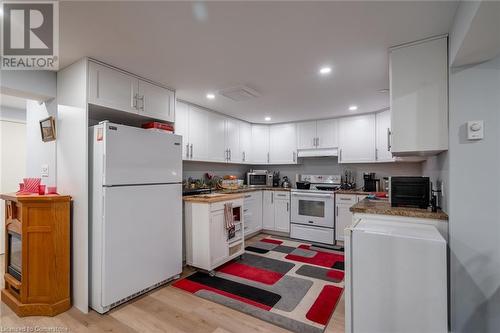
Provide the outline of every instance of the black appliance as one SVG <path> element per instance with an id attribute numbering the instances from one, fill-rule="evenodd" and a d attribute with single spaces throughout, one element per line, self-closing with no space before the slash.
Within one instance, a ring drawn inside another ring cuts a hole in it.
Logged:
<path id="1" fill-rule="evenodd" d="M 299 189 L 303 189 L 308 190 L 310 189 L 311 183 L 307 181 L 297 181 L 296 184 L 296 188 Z"/>
<path id="2" fill-rule="evenodd" d="M 275 172 L 273 173 L 272 186 L 275 187 L 280 187 L 280 174 L 279 172 Z"/>
<path id="3" fill-rule="evenodd" d="M 389 196 L 392 207 L 416 207 L 425 209 L 429 207 L 430 201 L 430 181 L 429 177 L 390 177 L 390 189 Z"/>
<path id="4" fill-rule="evenodd" d="M 380 190 L 380 181 L 379 179 L 375 179 L 375 173 L 365 173 L 363 174 L 364 184 L 364 188 L 363 186 L 364 191 L 369 192 L 379 192 Z"/>
<path id="5" fill-rule="evenodd" d="M 8 255 L 7 262 L 7 271 L 10 275 L 14 277 L 19 281 L 21 281 L 22 271 L 22 244 L 21 235 L 8 229 L 7 236 Z"/>

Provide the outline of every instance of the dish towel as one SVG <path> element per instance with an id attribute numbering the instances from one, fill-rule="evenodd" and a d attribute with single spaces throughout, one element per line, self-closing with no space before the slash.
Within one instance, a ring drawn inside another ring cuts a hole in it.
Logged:
<path id="1" fill-rule="evenodd" d="M 224 216 L 225 226 L 228 233 L 228 240 L 234 238 L 235 236 L 235 229 L 234 218 L 233 214 L 232 203 L 226 203 L 224 206 Z"/>

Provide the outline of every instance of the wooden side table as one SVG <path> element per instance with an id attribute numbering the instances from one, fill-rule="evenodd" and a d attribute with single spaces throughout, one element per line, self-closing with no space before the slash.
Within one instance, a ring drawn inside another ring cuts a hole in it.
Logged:
<path id="1" fill-rule="evenodd" d="M 71 307 L 70 294 L 70 205 L 71 197 L 63 195 L 31 195 L 1 194 L 0 198 L 5 200 L 5 242 L 6 246 L 5 257 L 5 287 L 1 292 L 1 300 L 5 303 L 19 316 L 54 316 L 67 310 Z"/>

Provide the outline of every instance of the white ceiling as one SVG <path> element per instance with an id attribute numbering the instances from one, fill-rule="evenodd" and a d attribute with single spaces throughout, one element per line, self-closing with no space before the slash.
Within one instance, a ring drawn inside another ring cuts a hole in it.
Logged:
<path id="1" fill-rule="evenodd" d="M 106 2 L 60 2 L 60 56 L 63 67 L 84 56 L 90 56 L 176 89 L 179 98 L 252 122 L 263 122 L 265 116 L 272 116 L 272 122 L 278 122 L 330 117 L 349 114 L 348 105 L 357 104 L 359 114 L 388 108 L 388 94 L 377 91 L 389 87 L 387 47 L 449 32 L 457 5 L 456 1 L 382 2 L 303 2 Z M 244 83 L 259 92 L 261 97 L 243 102 L 235 102 L 219 95 L 213 100 L 206 100 L 206 92 L 213 92 Z M 331 65 L 334 71 L 327 77 L 319 77 L 318 72 L 321 65 Z"/>

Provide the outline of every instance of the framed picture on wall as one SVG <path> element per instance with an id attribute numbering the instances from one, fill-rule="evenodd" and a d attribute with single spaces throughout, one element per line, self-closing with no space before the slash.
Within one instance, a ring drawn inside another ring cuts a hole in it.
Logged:
<path id="1" fill-rule="evenodd" d="M 55 140 L 56 138 L 55 119 L 51 116 L 45 119 L 41 120 L 40 121 L 40 126 L 42 141 L 47 142 Z"/>

